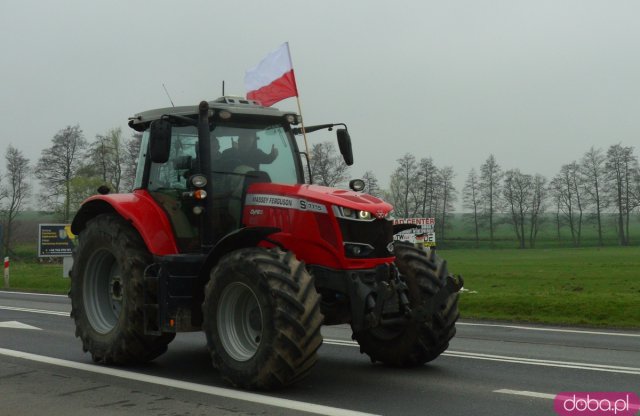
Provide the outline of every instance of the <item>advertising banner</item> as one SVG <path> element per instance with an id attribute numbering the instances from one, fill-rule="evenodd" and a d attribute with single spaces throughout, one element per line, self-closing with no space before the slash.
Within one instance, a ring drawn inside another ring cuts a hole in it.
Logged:
<path id="1" fill-rule="evenodd" d="M 426 247 L 436 247 L 435 222 L 435 218 L 404 218 L 402 219 L 397 219 L 393 220 L 394 224 L 411 224 L 416 225 L 416 227 L 400 232 L 394 236 L 394 240 L 399 241 L 405 241 L 414 244 L 421 244 Z"/>
<path id="2" fill-rule="evenodd" d="M 40 257 L 63 257 L 72 256 L 73 246 L 74 246 L 73 241 L 76 237 L 71 232 L 69 224 L 39 224 L 38 255 Z"/>

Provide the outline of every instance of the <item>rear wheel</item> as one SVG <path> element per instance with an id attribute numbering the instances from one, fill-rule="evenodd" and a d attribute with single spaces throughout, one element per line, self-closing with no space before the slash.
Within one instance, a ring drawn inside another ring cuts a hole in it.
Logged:
<path id="1" fill-rule="evenodd" d="M 304 264 L 298 261 L 292 253 L 258 248 L 239 249 L 225 256 L 214 269 L 205 290 L 203 309 L 204 318 L 203 327 L 214 366 L 220 370 L 223 377 L 234 386 L 253 389 L 267 389 L 281 387 L 297 381 L 304 377 L 317 361 L 316 351 L 321 346 L 322 340 L 320 329 L 323 319 L 319 305 L 320 298 L 315 289 L 312 278 L 306 270 Z"/>
<path id="2" fill-rule="evenodd" d="M 459 317 L 458 306 L 458 292 L 461 282 L 448 275 L 446 262 L 438 258 L 434 251 L 428 255 L 424 251 L 407 244 L 395 244 L 396 265 L 408 288 L 408 298 L 415 317 L 405 323 L 386 327 L 378 327 L 354 333 L 354 339 L 359 343 L 361 352 L 368 354 L 373 362 L 378 361 L 391 365 L 405 367 L 421 365 L 436 358 L 448 348 L 449 342 L 456 332 L 455 323 Z M 428 308 L 431 302 L 436 302 L 435 309 Z"/>
<path id="3" fill-rule="evenodd" d="M 71 274 L 71 290 L 69 294 L 72 302 L 72 316 L 76 325 L 76 336 L 82 340 L 83 350 L 91 353 L 93 360 L 97 362 L 123 364 L 145 362 L 153 359 L 165 352 L 170 341 L 174 338 L 175 334 L 152 336 L 144 334 L 143 313 L 143 273 L 145 268 L 151 261 L 151 257 L 137 231 L 121 218 L 115 215 L 103 214 L 89 221 L 85 229 L 80 233 L 74 257 L 74 264 Z"/>

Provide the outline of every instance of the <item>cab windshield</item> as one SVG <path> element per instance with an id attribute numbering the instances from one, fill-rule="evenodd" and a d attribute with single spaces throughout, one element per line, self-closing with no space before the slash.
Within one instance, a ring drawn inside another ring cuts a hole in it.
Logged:
<path id="1" fill-rule="evenodd" d="M 245 173 L 250 170 L 265 172 L 273 183 L 293 184 L 302 182 L 298 161 L 299 156 L 291 141 L 290 137 L 281 125 L 246 127 L 248 126 L 217 125 L 211 133 L 211 142 L 212 155 L 211 166 L 214 173 Z"/>
<path id="2" fill-rule="evenodd" d="M 265 173 L 271 183 L 294 184 L 304 182 L 298 153 L 293 141 L 281 125 L 265 126 L 256 126 L 216 125 L 210 134 L 211 146 L 211 165 L 212 172 L 206 173 L 214 182 L 225 181 L 229 178 L 241 176 L 251 171 L 260 171 Z M 198 138 L 196 126 L 173 126 L 172 132 L 171 148 L 169 162 L 161 164 L 151 163 L 148 186 L 150 190 L 165 188 L 186 190 L 188 177 L 196 171 L 198 164 Z M 149 137 L 148 130 L 143 137 L 135 187 L 141 187 Z"/>

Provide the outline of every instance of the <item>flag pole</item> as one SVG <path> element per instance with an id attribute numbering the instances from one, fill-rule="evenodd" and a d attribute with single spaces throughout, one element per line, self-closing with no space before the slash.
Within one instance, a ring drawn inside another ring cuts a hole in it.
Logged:
<path id="1" fill-rule="evenodd" d="M 299 93 L 297 87 L 297 82 L 295 78 L 295 73 L 292 61 L 291 54 L 288 42 L 285 42 L 287 47 L 287 53 L 289 60 L 290 66 L 292 70 L 293 77 L 296 90 L 296 98 L 298 109 L 298 113 L 300 114 L 301 122 L 301 129 L 303 134 L 306 154 L 309 161 L 311 160 L 311 155 L 309 151 L 308 144 L 305 127 L 304 126 L 304 118 L 302 114 L 301 102 L 300 100 Z"/>
<path id="2" fill-rule="evenodd" d="M 306 132 L 304 125 L 304 117 L 302 117 L 302 111 L 299 96 L 296 96 L 298 108 L 298 112 L 300 113 L 301 119 L 301 129 L 303 134 L 306 152 L 310 162 L 311 159 L 311 155 L 309 151 L 307 139 Z"/>

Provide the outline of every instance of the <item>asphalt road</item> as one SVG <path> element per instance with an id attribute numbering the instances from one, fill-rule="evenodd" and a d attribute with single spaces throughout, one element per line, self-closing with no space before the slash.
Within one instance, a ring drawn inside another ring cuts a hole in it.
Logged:
<path id="1" fill-rule="evenodd" d="M 640 331 L 597 330 L 461 321 L 458 325 L 458 333 L 445 353 L 435 361 L 417 369 L 402 370 L 371 363 L 351 340 L 351 332 L 347 326 L 324 327 L 324 342 L 318 363 L 308 378 L 291 388 L 266 394 L 231 390 L 210 365 L 203 333 L 179 334 L 164 355 L 147 365 L 135 367 L 110 367 L 93 364 L 89 355 L 82 352 L 81 345 L 74 335 L 75 326 L 69 317 L 70 305 L 67 297 L 0 292 L 0 415 L 15 416 L 48 415 L 295 415 L 304 414 L 461 415 L 553 415 L 553 398 L 557 393 L 567 391 L 623 391 L 640 392 Z"/>

